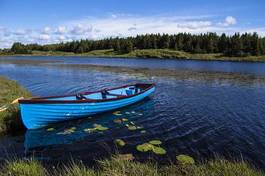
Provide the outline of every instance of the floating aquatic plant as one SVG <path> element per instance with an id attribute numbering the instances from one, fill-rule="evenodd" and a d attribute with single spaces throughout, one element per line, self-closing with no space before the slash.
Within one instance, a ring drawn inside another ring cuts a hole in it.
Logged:
<path id="1" fill-rule="evenodd" d="M 137 145 L 136 149 L 141 152 L 146 152 L 151 151 L 155 153 L 155 154 L 162 155 L 166 154 L 166 150 L 159 146 L 156 146 L 162 144 L 162 142 L 158 140 L 151 140 L 153 141 L 149 141 L 148 143 L 140 144 L 142 145 Z"/>
<path id="2" fill-rule="evenodd" d="M 141 126 L 137 126 L 134 122 L 130 122 L 124 125 L 128 128 L 127 129 L 132 131 L 137 130 L 143 129 L 143 127 Z"/>
<path id="3" fill-rule="evenodd" d="M 94 124 L 94 128 L 99 131 L 104 131 L 110 129 L 107 127 L 105 127 L 99 124 Z"/>
<path id="4" fill-rule="evenodd" d="M 94 128 L 87 128 L 83 130 L 86 132 L 90 132 L 88 133 L 93 132 L 97 130 Z"/>
<path id="5" fill-rule="evenodd" d="M 163 143 L 159 140 L 152 140 L 148 142 L 153 145 L 159 145 Z"/>
<path id="6" fill-rule="evenodd" d="M 101 131 L 105 131 L 109 129 L 108 127 L 105 127 L 99 124 L 94 124 L 94 126 L 93 124 L 94 128 L 88 128 L 84 129 L 85 132 L 89 132 L 90 134 L 90 132 Z"/>
<path id="7" fill-rule="evenodd" d="M 127 144 L 121 139 L 116 139 L 115 142 L 115 144 L 121 147 L 125 146 Z"/>
<path id="8" fill-rule="evenodd" d="M 52 128 L 48 128 L 47 131 L 50 131 L 48 132 L 53 131 L 56 129 Z"/>
<path id="9" fill-rule="evenodd" d="M 123 123 L 124 122 L 127 122 L 129 120 L 126 118 L 122 118 Z"/>
<path id="10" fill-rule="evenodd" d="M 112 113 L 114 114 L 113 115 L 119 116 L 123 115 L 121 113 L 121 111 L 116 111 Z"/>
<path id="11" fill-rule="evenodd" d="M 141 152 L 146 152 L 154 150 L 153 149 L 153 145 L 148 143 L 143 143 L 145 144 L 137 145 L 136 149 Z"/>
<path id="12" fill-rule="evenodd" d="M 119 118 L 117 119 L 112 120 L 116 123 L 122 123 L 122 119 Z"/>
<path id="13" fill-rule="evenodd" d="M 62 132 L 56 133 L 59 134 L 64 135 L 74 133 L 76 129 L 76 127 L 72 127 L 67 129 L 66 129 Z"/>
<path id="14" fill-rule="evenodd" d="M 162 155 L 166 154 L 166 150 L 161 147 L 155 146 L 153 146 L 152 150 L 155 154 Z"/>
<path id="15" fill-rule="evenodd" d="M 129 129 L 127 130 L 135 131 L 133 130 L 137 130 L 137 127 L 133 125 L 129 124 L 124 125 Z"/>
<path id="16" fill-rule="evenodd" d="M 194 159 L 190 156 L 181 154 L 181 155 L 176 156 L 177 161 L 181 164 L 194 164 L 195 163 Z"/>
<path id="17" fill-rule="evenodd" d="M 116 123 L 128 122 L 127 121 L 129 120 L 126 118 L 119 118 L 112 120 Z"/>

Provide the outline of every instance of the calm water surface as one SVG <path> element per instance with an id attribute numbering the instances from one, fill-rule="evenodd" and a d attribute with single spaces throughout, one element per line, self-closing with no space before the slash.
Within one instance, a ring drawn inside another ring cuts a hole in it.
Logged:
<path id="1" fill-rule="evenodd" d="M 265 164 L 265 63 L 208 62 L 202 61 L 185 61 L 150 59 L 124 59 L 69 57 L 0 57 L 0 75 L 16 80 L 37 96 L 44 95 L 53 95 L 96 90 L 107 87 L 113 87 L 136 82 L 153 82 L 157 84 L 157 90 L 154 95 L 137 104 L 121 109 L 122 117 L 127 118 L 139 126 L 143 127 L 146 132 L 141 134 L 140 130 L 130 131 L 122 124 L 112 122 L 117 117 L 110 112 L 95 116 L 92 120 L 88 118 L 53 125 L 54 131 L 49 132 L 45 129 L 27 131 L 24 135 L 4 137 L 0 138 L 0 158 L 5 158 L 14 155 L 21 157 L 28 157 L 33 155 L 41 160 L 56 161 L 72 158 L 82 159 L 86 161 L 106 157 L 115 152 L 124 153 L 133 153 L 139 160 L 147 158 L 153 154 L 143 154 L 135 150 L 136 146 L 153 139 L 158 139 L 163 142 L 161 146 L 167 150 L 167 156 L 153 156 L 160 161 L 174 160 L 174 156 L 178 154 L 187 154 L 199 159 L 207 159 L 218 155 L 226 157 L 243 158 L 252 162 L 257 166 L 264 168 Z M 166 69 L 174 71 L 187 70 L 194 75 L 198 72 L 205 72 L 204 76 L 198 79 L 194 76 L 185 75 L 176 77 L 168 76 L 147 76 L 143 74 L 130 74 L 106 71 L 98 71 L 70 66 L 73 64 L 115 66 L 156 69 Z M 91 127 L 96 123 L 109 127 L 109 130 L 99 133 L 87 133 L 83 130 Z M 117 138 L 125 140 L 127 144 L 125 148 L 118 148 L 112 143 Z M 75 132 L 67 135 L 59 134 L 64 130 L 76 126 Z M 17 64 L 17 60 L 34 61 L 33 65 L 22 62 Z M 226 75 L 225 79 L 220 79 L 221 74 Z M 60 67 L 61 63 L 69 67 Z"/>

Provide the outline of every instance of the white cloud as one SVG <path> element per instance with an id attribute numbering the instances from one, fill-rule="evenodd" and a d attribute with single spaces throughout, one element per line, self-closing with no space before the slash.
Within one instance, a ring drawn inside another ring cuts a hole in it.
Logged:
<path id="1" fill-rule="evenodd" d="M 67 30 L 65 26 L 59 26 L 57 30 L 57 33 L 62 34 L 66 33 Z"/>
<path id="2" fill-rule="evenodd" d="M 227 16 L 224 21 L 224 22 L 217 23 L 220 25 L 223 26 L 228 26 L 235 25 L 237 22 L 236 18 L 231 16 Z"/>
<path id="3" fill-rule="evenodd" d="M 39 37 L 40 40 L 48 40 L 52 37 L 50 35 L 46 34 L 41 34 Z"/>
<path id="4" fill-rule="evenodd" d="M 30 32 L 30 30 L 26 31 L 28 30 L 22 29 L 18 29 L 14 31 L 13 34 L 16 35 L 24 35 L 28 33 L 26 32 Z"/>
<path id="5" fill-rule="evenodd" d="M 47 34 L 51 33 L 51 28 L 50 27 L 46 27 L 44 28 L 42 33 L 45 34 Z"/>
<path id="6" fill-rule="evenodd" d="M 197 29 L 201 29 L 205 28 L 210 27 L 212 26 L 212 22 L 208 21 L 194 21 L 190 22 L 184 22 L 186 23 L 181 22 L 176 25 L 180 28 L 187 28 L 192 30 L 192 29 L 196 30 Z"/>
<path id="7" fill-rule="evenodd" d="M 260 27 L 252 30 L 250 27 L 240 27 L 237 25 L 237 19 L 231 16 L 225 17 L 223 21 L 217 21 L 215 17 L 211 16 L 138 16 L 122 14 L 111 14 L 107 17 L 103 18 L 88 17 L 83 19 L 73 21 L 69 21 L 58 25 L 53 28 L 47 27 L 43 29 L 16 29 L 12 30 L 0 26 L 0 48 L 11 46 L 13 42 L 33 43 L 46 44 L 83 39 L 100 39 L 108 37 L 114 37 L 118 36 L 121 37 L 134 36 L 138 34 L 155 33 L 166 33 L 173 34 L 181 32 L 188 32 L 193 34 L 210 32 L 225 33 L 231 34 L 235 32 L 250 32 L 257 31 L 260 35 L 265 36 L 264 27 Z"/>
<path id="8" fill-rule="evenodd" d="M 66 39 L 66 37 L 62 35 L 57 38 L 62 41 Z"/>
<path id="9" fill-rule="evenodd" d="M 78 35 L 83 35 L 92 31 L 92 26 L 90 25 L 76 24 L 78 25 L 74 25 L 72 29 L 70 31 L 71 34 Z"/>

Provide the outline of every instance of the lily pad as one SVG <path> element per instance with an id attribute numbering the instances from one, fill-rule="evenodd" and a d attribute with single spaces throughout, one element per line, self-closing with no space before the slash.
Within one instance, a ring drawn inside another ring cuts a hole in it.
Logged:
<path id="1" fill-rule="evenodd" d="M 96 129 L 100 131 L 105 131 L 109 129 L 110 128 L 106 127 L 101 126 Z"/>
<path id="2" fill-rule="evenodd" d="M 148 142 L 153 145 L 159 145 L 163 143 L 159 140 L 152 140 Z"/>
<path id="3" fill-rule="evenodd" d="M 124 122 L 127 122 L 129 120 L 126 118 L 122 118 L 123 123 Z"/>
<path id="4" fill-rule="evenodd" d="M 119 118 L 117 119 L 112 120 L 116 123 L 122 123 L 123 122 L 122 119 Z"/>
<path id="5" fill-rule="evenodd" d="M 143 143 L 145 144 L 137 145 L 136 149 L 141 152 L 146 152 L 154 150 L 153 149 L 153 145 L 148 143 Z"/>
<path id="6" fill-rule="evenodd" d="M 58 132 L 57 134 L 64 135 L 71 134 L 75 132 L 73 129 L 66 129 L 62 132 Z"/>
<path id="7" fill-rule="evenodd" d="M 162 155 L 166 154 L 166 150 L 160 147 L 154 146 L 153 145 L 153 149 L 152 149 L 155 154 Z"/>
<path id="8" fill-rule="evenodd" d="M 127 144 L 121 139 L 116 139 L 115 142 L 115 144 L 121 147 L 125 146 Z"/>
<path id="9" fill-rule="evenodd" d="M 90 132 L 88 133 L 92 132 L 99 131 L 104 131 L 110 129 L 107 127 L 105 127 L 99 124 L 94 124 L 94 126 L 93 124 L 94 128 L 87 128 L 83 130 L 86 132 Z"/>
<path id="10" fill-rule="evenodd" d="M 113 112 L 113 115 L 120 116 L 122 115 L 120 111 L 117 111 Z"/>
<path id="11" fill-rule="evenodd" d="M 128 122 L 127 121 L 129 120 L 126 118 L 119 118 L 112 120 L 116 123 Z"/>
<path id="12" fill-rule="evenodd" d="M 90 132 L 89 133 L 97 130 L 94 128 L 87 128 L 83 130 L 86 132 Z"/>
<path id="13" fill-rule="evenodd" d="M 110 129 L 107 127 L 105 127 L 101 125 L 95 124 L 94 126 L 96 130 L 100 131 L 104 131 Z"/>
<path id="14" fill-rule="evenodd" d="M 194 164 L 195 162 L 193 158 L 187 155 L 185 155 L 181 154 L 181 155 L 176 156 L 177 161 L 181 164 Z"/>
<path id="15" fill-rule="evenodd" d="M 127 126 L 128 130 L 132 131 L 137 130 L 137 127 L 132 125 L 129 125 Z"/>
<path id="16" fill-rule="evenodd" d="M 45 130 L 47 131 L 54 131 L 54 128 L 49 128 L 47 129 Z"/>

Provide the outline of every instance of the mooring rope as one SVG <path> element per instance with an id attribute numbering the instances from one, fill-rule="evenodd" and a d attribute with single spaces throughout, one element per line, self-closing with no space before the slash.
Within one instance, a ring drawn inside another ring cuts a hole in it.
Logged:
<path id="1" fill-rule="evenodd" d="M 6 111 L 10 105 L 17 104 L 19 100 L 24 98 L 25 97 L 20 97 L 14 100 L 9 104 L 4 105 L 0 107 L 0 112 Z"/>
<path id="2" fill-rule="evenodd" d="M 7 105 L 2 105 L 4 106 L 0 107 L 0 112 L 2 112 L 6 110 L 7 110 Z"/>

